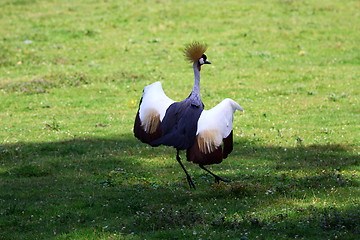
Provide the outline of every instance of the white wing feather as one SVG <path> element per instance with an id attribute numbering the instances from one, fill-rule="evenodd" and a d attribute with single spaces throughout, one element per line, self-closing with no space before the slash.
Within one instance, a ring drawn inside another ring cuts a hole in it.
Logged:
<path id="1" fill-rule="evenodd" d="M 243 111 L 240 105 L 233 100 L 228 98 L 226 98 L 216 106 L 209 110 L 204 110 L 201 115 L 198 121 L 198 126 L 197 135 L 201 135 L 210 131 L 217 134 L 216 139 L 216 146 L 219 141 L 221 142 L 223 138 L 226 138 L 230 133 L 232 129 L 233 115 L 236 110 Z"/>
<path id="2" fill-rule="evenodd" d="M 144 90 L 142 98 L 142 103 L 140 104 L 139 115 L 141 121 L 144 121 L 150 113 L 155 112 L 160 115 L 161 122 L 165 115 L 167 109 L 174 101 L 168 97 L 167 97 L 162 88 L 161 82 L 157 82 L 153 83 L 145 87 Z"/>

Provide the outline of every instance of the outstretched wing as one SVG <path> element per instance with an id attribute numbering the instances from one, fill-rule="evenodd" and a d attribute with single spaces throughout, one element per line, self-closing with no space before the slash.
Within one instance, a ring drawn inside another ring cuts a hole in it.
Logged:
<path id="1" fill-rule="evenodd" d="M 144 88 L 142 97 L 140 101 L 139 108 L 136 117 L 134 127 L 134 135 L 140 140 L 145 143 L 149 143 L 162 136 L 161 129 L 161 122 L 165 115 L 167 109 L 174 101 L 165 95 L 160 82 L 156 82 L 149 85 Z"/>
<path id="2" fill-rule="evenodd" d="M 206 165 L 219 163 L 231 153 L 233 146 L 233 138 L 232 129 L 233 115 L 236 110 L 243 111 L 240 105 L 231 99 L 227 98 L 210 110 L 204 110 L 201 115 L 198 121 L 198 128 L 195 142 L 192 147 L 187 150 L 187 160 L 202 165 Z"/>

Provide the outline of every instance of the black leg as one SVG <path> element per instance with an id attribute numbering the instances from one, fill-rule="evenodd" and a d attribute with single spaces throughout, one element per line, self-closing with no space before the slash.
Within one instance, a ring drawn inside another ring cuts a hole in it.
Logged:
<path id="1" fill-rule="evenodd" d="M 190 176 L 186 170 L 184 166 L 181 161 L 179 153 L 179 150 L 177 150 L 177 154 L 176 158 L 179 163 L 184 171 L 187 177 L 187 180 L 189 184 L 190 188 L 192 188 L 196 189 L 195 185 L 192 180 Z"/>
<path id="2" fill-rule="evenodd" d="M 220 182 L 218 181 L 229 182 L 230 182 L 230 180 L 223 178 L 217 175 L 216 175 L 210 171 L 202 165 L 199 165 L 200 167 L 201 168 L 208 172 L 209 173 L 215 178 L 215 182 L 218 183 Z"/>

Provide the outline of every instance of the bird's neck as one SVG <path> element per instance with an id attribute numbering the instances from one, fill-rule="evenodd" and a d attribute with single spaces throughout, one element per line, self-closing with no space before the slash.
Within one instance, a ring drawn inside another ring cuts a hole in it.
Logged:
<path id="1" fill-rule="evenodd" d="M 193 66 L 194 72 L 194 86 L 192 92 L 192 94 L 199 95 L 200 97 L 200 72 L 199 67 L 197 62 L 194 62 Z"/>

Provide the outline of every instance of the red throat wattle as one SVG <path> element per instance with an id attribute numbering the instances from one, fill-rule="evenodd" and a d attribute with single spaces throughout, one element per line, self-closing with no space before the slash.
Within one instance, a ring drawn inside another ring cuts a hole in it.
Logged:
<path id="1" fill-rule="evenodd" d="M 201 71 L 201 64 L 198 68 L 199 71 Z"/>

